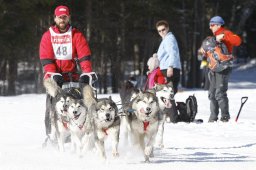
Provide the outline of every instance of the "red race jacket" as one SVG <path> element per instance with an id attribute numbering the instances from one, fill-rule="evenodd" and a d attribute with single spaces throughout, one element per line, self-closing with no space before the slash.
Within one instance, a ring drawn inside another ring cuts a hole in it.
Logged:
<path id="1" fill-rule="evenodd" d="M 91 59 L 91 52 L 88 45 L 87 41 L 82 33 L 78 29 L 68 26 L 67 33 L 60 33 L 56 26 L 52 26 L 50 32 L 50 29 L 43 34 L 40 44 L 40 51 L 39 49 L 40 60 L 43 67 L 44 73 L 44 78 L 48 78 L 52 75 L 49 73 L 61 73 L 63 76 L 65 81 L 71 80 L 67 73 L 72 73 L 72 80 L 77 81 L 79 77 L 77 70 L 75 58 L 77 58 L 81 68 L 82 72 L 86 73 L 88 72 L 92 72 Z M 64 57 L 60 55 L 69 53 L 68 57 Z M 64 48 L 60 45 L 64 44 Z M 72 36 L 72 42 L 70 41 Z M 65 48 L 69 46 L 71 48 Z M 54 46 L 54 44 L 57 45 L 58 46 Z"/>

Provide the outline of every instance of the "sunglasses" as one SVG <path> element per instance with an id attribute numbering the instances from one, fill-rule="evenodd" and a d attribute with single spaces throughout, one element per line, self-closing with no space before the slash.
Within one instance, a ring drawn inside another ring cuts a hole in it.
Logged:
<path id="1" fill-rule="evenodd" d="M 162 29 L 157 31 L 160 33 L 165 31 L 167 29 L 165 28 Z"/>
<path id="2" fill-rule="evenodd" d="M 211 24 L 208 26 L 213 27 L 218 24 Z"/>

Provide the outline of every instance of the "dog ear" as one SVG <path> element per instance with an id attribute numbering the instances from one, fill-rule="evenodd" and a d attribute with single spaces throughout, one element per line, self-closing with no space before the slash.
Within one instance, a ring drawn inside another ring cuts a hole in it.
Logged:
<path id="1" fill-rule="evenodd" d="M 143 91 L 140 89 L 135 99 L 135 101 L 137 104 L 140 100 L 141 102 L 141 99 L 143 95 Z"/>
<path id="2" fill-rule="evenodd" d="M 153 87 L 153 89 L 158 89 L 156 88 L 160 85 L 157 83 L 155 83 Z"/>
<path id="3" fill-rule="evenodd" d="M 138 94 L 141 98 L 143 94 L 143 91 L 141 89 Z"/>
<path id="4" fill-rule="evenodd" d="M 118 113 L 118 108 L 116 104 L 112 99 L 111 102 L 111 106 L 114 108 L 116 116 Z"/>
<path id="5" fill-rule="evenodd" d="M 79 99 L 78 101 L 80 105 L 86 108 L 87 111 L 87 106 L 85 106 L 83 99 Z"/>
<path id="6" fill-rule="evenodd" d="M 113 101 L 112 100 L 112 97 L 110 96 L 109 95 L 109 100 Z"/>
<path id="7" fill-rule="evenodd" d="M 46 91 L 50 96 L 55 97 L 56 97 L 57 94 L 61 92 L 62 89 L 61 89 L 53 79 L 49 78 L 47 80 L 46 78 L 43 82 L 43 84 L 46 89 Z"/>

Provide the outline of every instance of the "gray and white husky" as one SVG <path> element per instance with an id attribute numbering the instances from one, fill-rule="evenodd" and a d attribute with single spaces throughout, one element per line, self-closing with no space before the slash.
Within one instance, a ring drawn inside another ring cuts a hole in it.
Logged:
<path id="1" fill-rule="evenodd" d="M 172 102 L 170 101 L 174 100 L 174 92 L 172 86 L 168 84 L 156 84 L 154 87 L 155 94 L 158 99 L 159 107 L 161 112 L 160 113 L 160 119 L 158 131 L 156 142 L 156 145 L 162 148 L 164 147 L 163 142 L 164 125 L 165 121 L 169 121 L 167 116 L 167 112 L 171 110 L 170 109 L 172 106 Z"/>
<path id="2" fill-rule="evenodd" d="M 66 93 L 59 87 L 55 81 L 49 78 L 49 79 L 44 80 L 44 82 L 43 82 L 47 92 L 51 97 L 51 105 L 50 105 L 46 107 L 50 107 L 51 134 L 50 135 L 51 139 L 54 140 L 57 138 L 58 145 L 60 152 L 64 152 L 65 151 L 64 144 L 68 136 L 70 136 L 70 132 L 68 128 L 68 122 L 69 120 L 67 114 L 67 109 L 69 105 L 71 98 L 71 96 Z"/>
<path id="3" fill-rule="evenodd" d="M 68 119 L 69 117 L 68 127 L 70 131 L 71 135 L 71 150 L 76 152 L 77 154 L 81 156 L 81 153 L 86 150 L 91 146 L 93 146 L 91 142 L 93 141 L 94 135 L 93 137 L 94 131 L 92 121 L 92 116 L 91 111 L 90 113 L 85 105 L 84 105 L 83 101 L 84 100 L 71 98 L 67 111 Z"/>
<path id="4" fill-rule="evenodd" d="M 106 156 L 104 142 L 107 136 L 111 138 L 112 148 L 112 155 L 115 157 L 119 156 L 118 149 L 119 140 L 120 126 L 120 118 L 118 115 L 118 110 L 117 106 L 110 96 L 109 98 L 96 99 L 93 94 L 91 86 L 87 86 L 83 89 L 84 103 L 87 105 L 91 111 L 93 115 L 94 128 L 95 134 L 95 143 L 96 147 L 100 154 L 101 158 L 106 159 Z"/>
<path id="5" fill-rule="evenodd" d="M 135 98 L 131 101 L 130 110 L 128 114 L 127 113 L 128 123 L 129 123 L 131 132 L 130 133 L 132 141 L 133 144 L 139 146 L 142 151 L 144 152 L 145 162 L 149 162 L 149 158 L 151 154 L 152 152 L 153 154 L 153 147 L 158 128 L 159 122 L 159 107 L 158 102 L 156 97 L 153 93 L 147 92 L 142 92 L 140 91 Z"/>

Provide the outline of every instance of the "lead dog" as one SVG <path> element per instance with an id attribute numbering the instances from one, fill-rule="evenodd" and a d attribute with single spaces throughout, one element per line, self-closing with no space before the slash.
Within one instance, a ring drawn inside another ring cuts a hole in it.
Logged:
<path id="1" fill-rule="evenodd" d="M 51 105 L 46 107 L 50 107 L 50 117 L 51 135 L 50 133 L 52 139 L 57 138 L 58 146 L 58 147 L 61 153 L 65 151 L 64 144 L 68 136 L 70 136 L 70 132 L 67 125 L 68 123 L 67 110 L 69 103 L 72 97 L 67 93 L 60 88 L 55 81 L 49 78 L 49 79 L 44 80 L 44 82 L 43 82 L 47 92 L 51 97 Z"/>
<path id="2" fill-rule="evenodd" d="M 92 116 L 91 111 L 90 113 L 85 105 L 84 105 L 83 101 L 84 100 L 71 98 L 67 111 L 68 119 L 69 117 L 68 127 L 70 131 L 71 135 L 71 150 L 76 152 L 77 154 L 81 156 L 82 151 L 84 151 L 91 145 L 90 141 L 92 140 L 93 131 Z"/>
<path id="3" fill-rule="evenodd" d="M 112 142 L 112 155 L 115 157 L 119 155 L 118 150 L 119 139 L 120 127 L 120 119 L 118 115 L 118 110 L 117 106 L 110 96 L 109 98 L 96 99 L 93 94 L 92 88 L 90 86 L 86 86 L 83 90 L 84 102 L 88 107 L 91 111 L 93 115 L 93 119 L 95 132 L 95 144 L 100 154 L 101 158 L 106 159 L 106 155 L 104 143 L 106 137 L 110 137 Z"/>
<path id="4" fill-rule="evenodd" d="M 159 109 L 158 102 L 156 97 L 153 93 L 147 92 L 142 92 L 140 91 L 137 95 L 131 102 L 130 108 L 127 114 L 128 118 L 128 124 L 129 122 L 131 132 L 130 132 L 132 139 L 133 144 L 134 144 L 140 147 L 140 149 L 144 152 L 145 162 L 149 162 L 149 158 L 151 154 L 152 152 L 153 154 L 153 147 L 158 128 L 159 120 Z"/>

